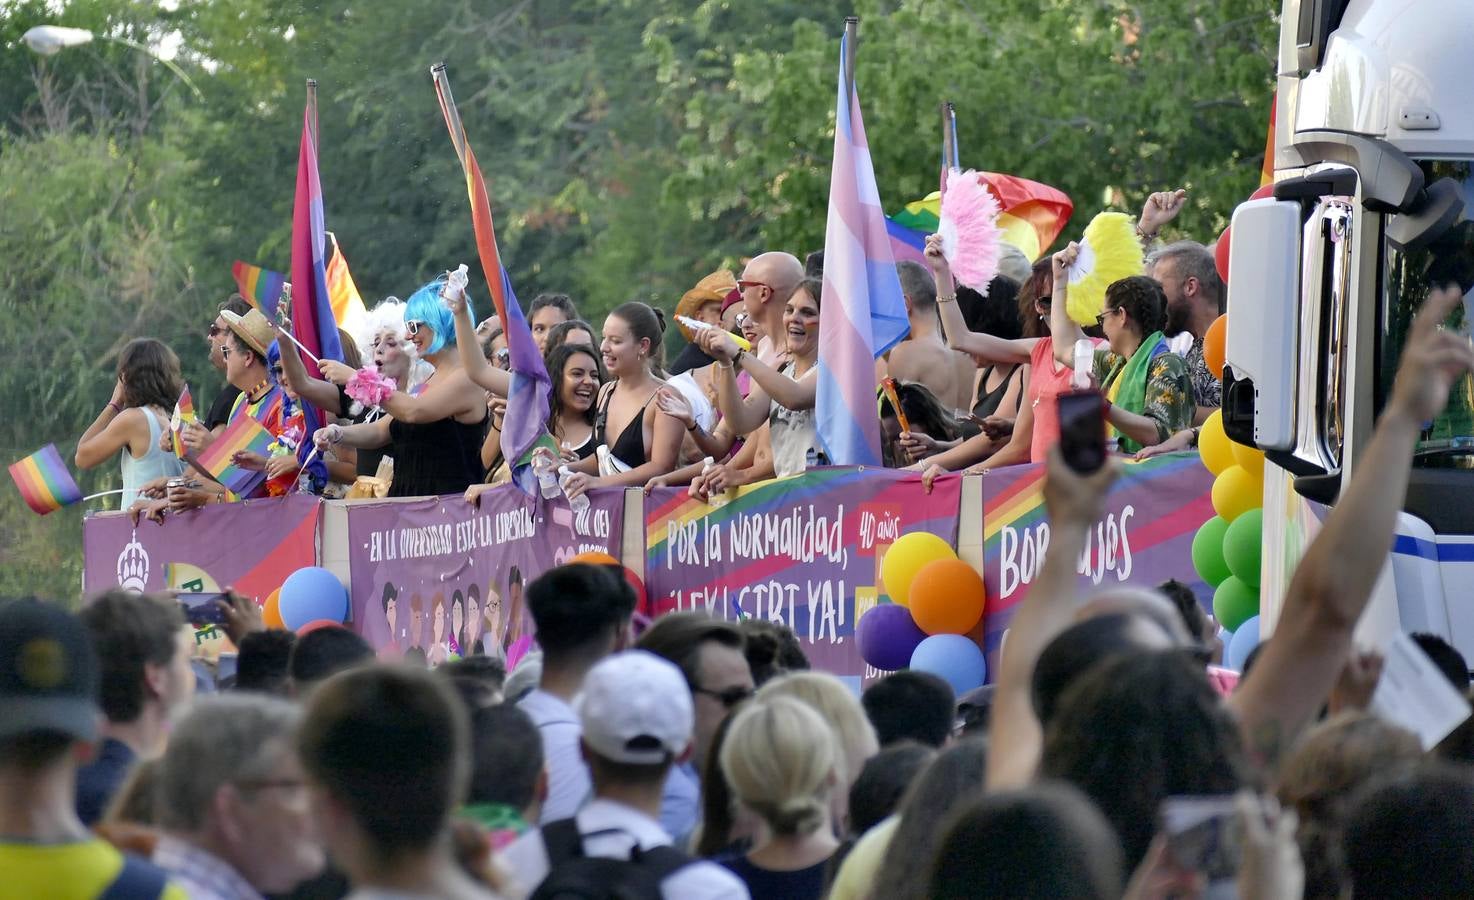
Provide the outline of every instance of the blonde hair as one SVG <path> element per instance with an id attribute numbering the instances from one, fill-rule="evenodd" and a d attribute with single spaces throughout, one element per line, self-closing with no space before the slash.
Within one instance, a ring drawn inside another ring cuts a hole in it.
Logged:
<path id="1" fill-rule="evenodd" d="M 771 680 L 762 686 L 755 696 L 761 700 L 785 696 L 800 700 L 816 710 L 829 727 L 840 753 L 838 773 L 846 790 L 858 776 L 865 760 L 879 751 L 877 736 L 858 698 L 835 677 L 826 673 L 807 671 L 786 674 Z"/>
<path id="2" fill-rule="evenodd" d="M 719 763 L 736 799 L 763 819 L 777 836 L 807 835 L 824 826 L 839 757 L 832 735 L 818 711 L 794 697 L 776 696 L 752 701 L 736 713 L 720 753 Z"/>

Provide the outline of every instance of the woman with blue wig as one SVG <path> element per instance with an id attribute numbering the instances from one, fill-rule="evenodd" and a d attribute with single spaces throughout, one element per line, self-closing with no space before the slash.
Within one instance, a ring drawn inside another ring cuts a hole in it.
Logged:
<path id="1" fill-rule="evenodd" d="M 394 474 L 388 497 L 458 494 L 483 478 L 480 453 L 488 418 L 485 393 L 468 378 L 458 355 L 453 317 L 440 295 L 445 280 L 442 276 L 419 289 L 406 300 L 404 317 L 411 348 L 434 369 L 418 396 L 395 390 L 381 405 L 389 417 L 360 425 L 344 426 L 331 425 L 318 431 L 314 438 L 320 447 L 342 444 L 361 449 L 383 449 L 394 461 Z"/>

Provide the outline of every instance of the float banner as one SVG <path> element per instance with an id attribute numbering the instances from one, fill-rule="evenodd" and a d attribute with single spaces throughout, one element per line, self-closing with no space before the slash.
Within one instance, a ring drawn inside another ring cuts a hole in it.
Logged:
<path id="1" fill-rule="evenodd" d="M 143 519 L 135 527 L 126 513 L 116 512 L 88 516 L 83 523 L 85 593 L 94 594 L 115 587 L 149 592 L 173 588 L 183 591 L 217 591 L 229 587 L 262 603 L 294 570 L 317 564 L 318 498 L 308 495 L 291 495 L 218 505 L 167 515 L 162 525 Z"/>
<path id="2" fill-rule="evenodd" d="M 1196 452 L 1160 456 L 1141 462 L 1127 461 L 1106 500 L 1104 517 L 1091 529 L 1078 569 L 1081 595 L 1123 584 L 1149 588 L 1173 578 L 1192 587 L 1200 602 L 1211 608 L 1212 590 L 1195 574 L 1190 545 L 1200 525 L 1215 515 L 1211 502 L 1212 474 L 1202 464 Z M 983 636 L 991 670 L 996 670 L 996 655 L 1015 608 L 1038 573 L 1050 539 L 1050 524 L 1046 519 L 1042 492 L 1044 477 L 1042 464 L 992 469 L 983 475 L 986 607 Z"/>
<path id="3" fill-rule="evenodd" d="M 510 484 L 485 492 L 475 507 L 456 496 L 352 504 L 347 511 L 353 627 L 387 658 L 418 648 L 432 663 L 468 653 L 478 641 L 487 654 L 505 656 L 510 664 L 526 652 L 534 628 L 524 602 L 526 583 L 580 552 L 597 550 L 620 556 L 624 489 L 597 490 L 589 493 L 590 508 L 576 517 L 565 499 L 546 500 L 526 495 Z"/>
<path id="4" fill-rule="evenodd" d="M 867 671 L 856 646 L 854 627 L 859 615 L 881 600 L 880 562 L 887 547 L 903 533 L 929 530 L 955 546 L 962 479 L 938 480 L 935 492 L 927 495 L 917 474 L 865 467 L 814 469 L 799 476 L 744 486 L 717 509 L 689 497 L 684 488 L 656 489 L 645 500 L 647 589 L 656 612 L 697 609 L 728 620 L 758 617 L 790 626 L 814 668 L 834 673 L 857 689 Z"/>

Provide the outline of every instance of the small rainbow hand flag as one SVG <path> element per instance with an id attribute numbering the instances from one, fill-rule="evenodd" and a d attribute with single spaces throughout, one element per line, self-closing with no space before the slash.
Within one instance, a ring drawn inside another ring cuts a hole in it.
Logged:
<path id="1" fill-rule="evenodd" d="M 190 391 L 186 383 L 177 402 L 170 424 L 170 429 L 173 435 L 173 442 L 174 452 L 177 458 L 184 459 L 185 451 L 182 439 L 182 432 L 185 425 L 198 421 L 197 415 L 194 408 Z"/>
<path id="2" fill-rule="evenodd" d="M 8 467 L 10 473 L 28 506 L 36 513 L 42 515 L 83 500 L 82 493 L 60 456 L 54 444 L 48 444 L 43 448 Z"/>
<path id="3" fill-rule="evenodd" d="M 289 287 L 283 274 L 245 263 L 238 260 L 232 264 L 232 273 L 242 296 L 272 321 L 278 321 L 278 310 L 284 289 Z"/>
<path id="4" fill-rule="evenodd" d="M 272 435 L 249 415 L 242 413 L 236 417 L 212 443 L 196 456 L 190 457 L 190 462 L 236 495 L 248 495 L 265 477 L 264 471 L 246 469 L 234 464 L 233 457 L 238 451 L 251 451 L 269 459 L 269 447 L 273 440 Z"/>

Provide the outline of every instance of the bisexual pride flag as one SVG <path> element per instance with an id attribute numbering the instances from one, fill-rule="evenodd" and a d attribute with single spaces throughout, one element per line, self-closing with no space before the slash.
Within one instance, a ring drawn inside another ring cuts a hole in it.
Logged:
<path id="1" fill-rule="evenodd" d="M 84 499 L 82 493 L 53 443 L 9 466 L 9 472 L 27 505 L 38 514 L 43 515 Z"/>

